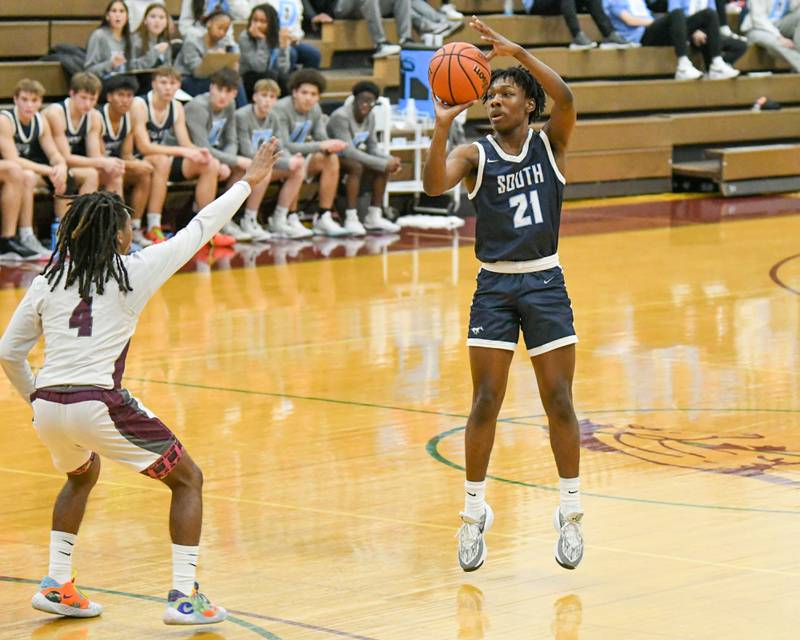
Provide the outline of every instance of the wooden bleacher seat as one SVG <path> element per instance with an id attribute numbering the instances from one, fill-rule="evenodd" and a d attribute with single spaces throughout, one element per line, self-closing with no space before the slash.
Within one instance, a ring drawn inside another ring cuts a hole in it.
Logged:
<path id="1" fill-rule="evenodd" d="M 800 107 L 790 107 L 772 111 L 753 112 L 748 109 L 743 111 L 717 111 L 674 114 L 670 116 L 671 139 L 674 146 L 750 141 L 758 141 L 772 139 L 800 138 Z"/>
<path id="2" fill-rule="evenodd" d="M 106 3 L 99 0 L 35 0 L 28 2 L 21 0 L 0 0 L 0 18 L 33 17 L 75 17 L 99 18 Z M 180 11 L 180 0 L 166 0 L 165 4 L 172 15 L 177 15 Z"/>
<path id="3" fill-rule="evenodd" d="M 15 86 L 22 78 L 29 78 L 40 81 L 46 89 L 46 99 L 50 101 L 66 95 L 68 91 L 68 84 L 66 75 L 59 62 L 45 62 L 27 61 L 25 62 L 0 62 L 0 98 L 6 101 L 12 98 Z"/>
<path id="4" fill-rule="evenodd" d="M 773 144 L 747 147 L 714 148 L 706 150 L 707 159 L 695 162 L 675 163 L 672 171 L 678 176 L 709 179 L 717 183 L 722 194 L 726 196 L 761 194 L 800 190 L 800 144 Z"/>

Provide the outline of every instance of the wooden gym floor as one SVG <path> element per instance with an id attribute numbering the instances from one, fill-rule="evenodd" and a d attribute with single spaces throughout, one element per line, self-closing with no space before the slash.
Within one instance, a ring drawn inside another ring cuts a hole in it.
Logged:
<path id="1" fill-rule="evenodd" d="M 471 395 L 464 335 L 476 269 L 467 227 L 457 239 L 444 233 L 437 247 L 343 259 L 310 261 L 206 273 L 208 262 L 170 280 L 144 312 L 128 361 L 125 384 L 176 431 L 205 472 L 205 525 L 199 577 L 204 590 L 235 613 L 229 622 L 205 629 L 164 627 L 159 620 L 171 573 L 167 527 L 168 494 L 157 483 L 106 462 L 81 532 L 75 558 L 80 584 L 106 607 L 102 619 L 61 621 L 30 609 L 29 600 L 46 568 L 50 507 L 61 482 L 31 427 L 29 409 L 2 379 L 0 438 L 0 639 L 51 640 L 151 639 L 414 640 L 788 639 L 797 637 L 796 603 L 800 597 L 800 220 L 800 198 L 790 197 L 720 202 L 712 199 L 640 199 L 570 205 L 560 250 L 580 336 L 574 397 L 581 422 L 586 555 L 577 572 L 562 571 L 552 558 L 556 476 L 530 364 L 521 348 L 514 361 L 494 454 L 487 496 L 497 515 L 487 564 L 475 574 L 463 574 L 456 564 L 454 536 L 462 503 L 463 429 Z M 0 326 L 4 326 L 23 290 L 0 290 Z M 406 235 L 396 245 L 407 250 L 432 234 Z"/>

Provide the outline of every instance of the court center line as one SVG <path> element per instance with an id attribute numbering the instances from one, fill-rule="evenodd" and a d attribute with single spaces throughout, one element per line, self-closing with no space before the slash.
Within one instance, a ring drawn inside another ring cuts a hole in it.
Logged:
<path id="1" fill-rule="evenodd" d="M 260 500 L 211 494 L 204 494 L 204 499 L 245 504 L 339 517 L 393 524 L 451 532 L 455 530 L 455 526 L 419 521 L 412 521 L 395 518 L 363 514 L 352 512 L 284 504 Z M 783 571 L 702 560 L 680 556 L 639 551 L 591 544 L 587 544 L 586 548 L 625 555 L 659 559 L 747 572 L 762 573 L 800 578 L 800 573 L 795 573 Z M 492 531 L 493 537 L 526 542 L 534 541 L 549 547 L 552 543 L 552 539 L 538 537 L 527 534 L 511 534 Z M 169 492 L 166 488 L 135 485 L 99 480 L 98 484 L 138 490 Z M 0 467 L 0 472 L 13 473 L 42 477 L 62 479 L 61 475 L 27 471 Z"/>

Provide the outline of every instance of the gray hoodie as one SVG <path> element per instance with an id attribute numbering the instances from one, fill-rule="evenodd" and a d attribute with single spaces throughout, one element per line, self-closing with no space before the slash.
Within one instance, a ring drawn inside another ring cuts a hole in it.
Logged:
<path id="1" fill-rule="evenodd" d="M 307 114 L 301 114 L 294 109 L 292 95 L 281 98 L 275 105 L 272 113 L 276 116 L 277 124 L 275 135 L 283 148 L 292 154 L 299 153 L 306 155 L 320 151 L 320 142 L 329 139 L 325 124 L 325 117 L 319 105 L 315 105 Z"/>
<path id="2" fill-rule="evenodd" d="M 187 127 L 193 143 L 197 146 L 209 149 L 211 155 L 226 165 L 235 166 L 238 159 L 238 141 L 235 116 L 235 107 L 233 103 L 218 113 L 213 113 L 209 93 L 204 93 L 193 98 L 185 107 L 185 115 Z"/>
<path id="3" fill-rule="evenodd" d="M 328 135 L 332 138 L 342 140 L 349 143 L 341 155 L 345 158 L 358 162 L 370 169 L 380 172 L 385 172 L 389 161 L 389 156 L 379 147 L 375 134 L 375 115 L 371 111 L 361 124 L 356 121 L 353 111 L 353 102 L 349 101 L 332 113 L 327 126 Z"/>

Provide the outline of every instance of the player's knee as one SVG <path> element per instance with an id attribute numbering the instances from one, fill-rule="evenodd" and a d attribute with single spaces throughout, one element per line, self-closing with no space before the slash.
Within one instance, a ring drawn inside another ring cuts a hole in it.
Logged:
<path id="1" fill-rule="evenodd" d="M 340 165 L 339 156 L 335 154 L 328 154 L 325 158 L 325 166 L 331 170 L 339 171 Z"/>
<path id="2" fill-rule="evenodd" d="M 364 172 L 364 168 L 362 164 L 357 162 L 355 162 L 348 165 L 346 169 L 349 176 L 350 176 L 354 179 L 360 179 Z"/>
<path id="3" fill-rule="evenodd" d="M 206 166 L 203 173 L 212 173 L 218 175 L 220 171 L 221 165 L 219 161 L 215 158 L 211 158 L 211 159 Z"/>
<path id="4" fill-rule="evenodd" d="M 75 489 L 84 491 L 88 491 L 92 489 L 98 480 L 101 466 L 100 457 L 93 453 L 91 459 L 82 467 L 68 474 L 68 480 L 70 484 Z"/>
<path id="5" fill-rule="evenodd" d="M 480 421 L 487 420 L 493 420 L 499 413 L 502 402 L 502 394 L 490 386 L 480 385 L 475 391 L 473 402 L 472 411 L 473 415 Z"/>
<path id="6" fill-rule="evenodd" d="M 29 191 L 34 189 L 37 183 L 37 174 L 31 170 L 23 170 L 23 181 L 26 191 Z"/>
<path id="7" fill-rule="evenodd" d="M 542 393 L 542 401 L 549 418 L 554 419 L 558 422 L 570 421 L 574 413 L 572 395 L 568 384 L 559 385 L 547 390 Z"/>

